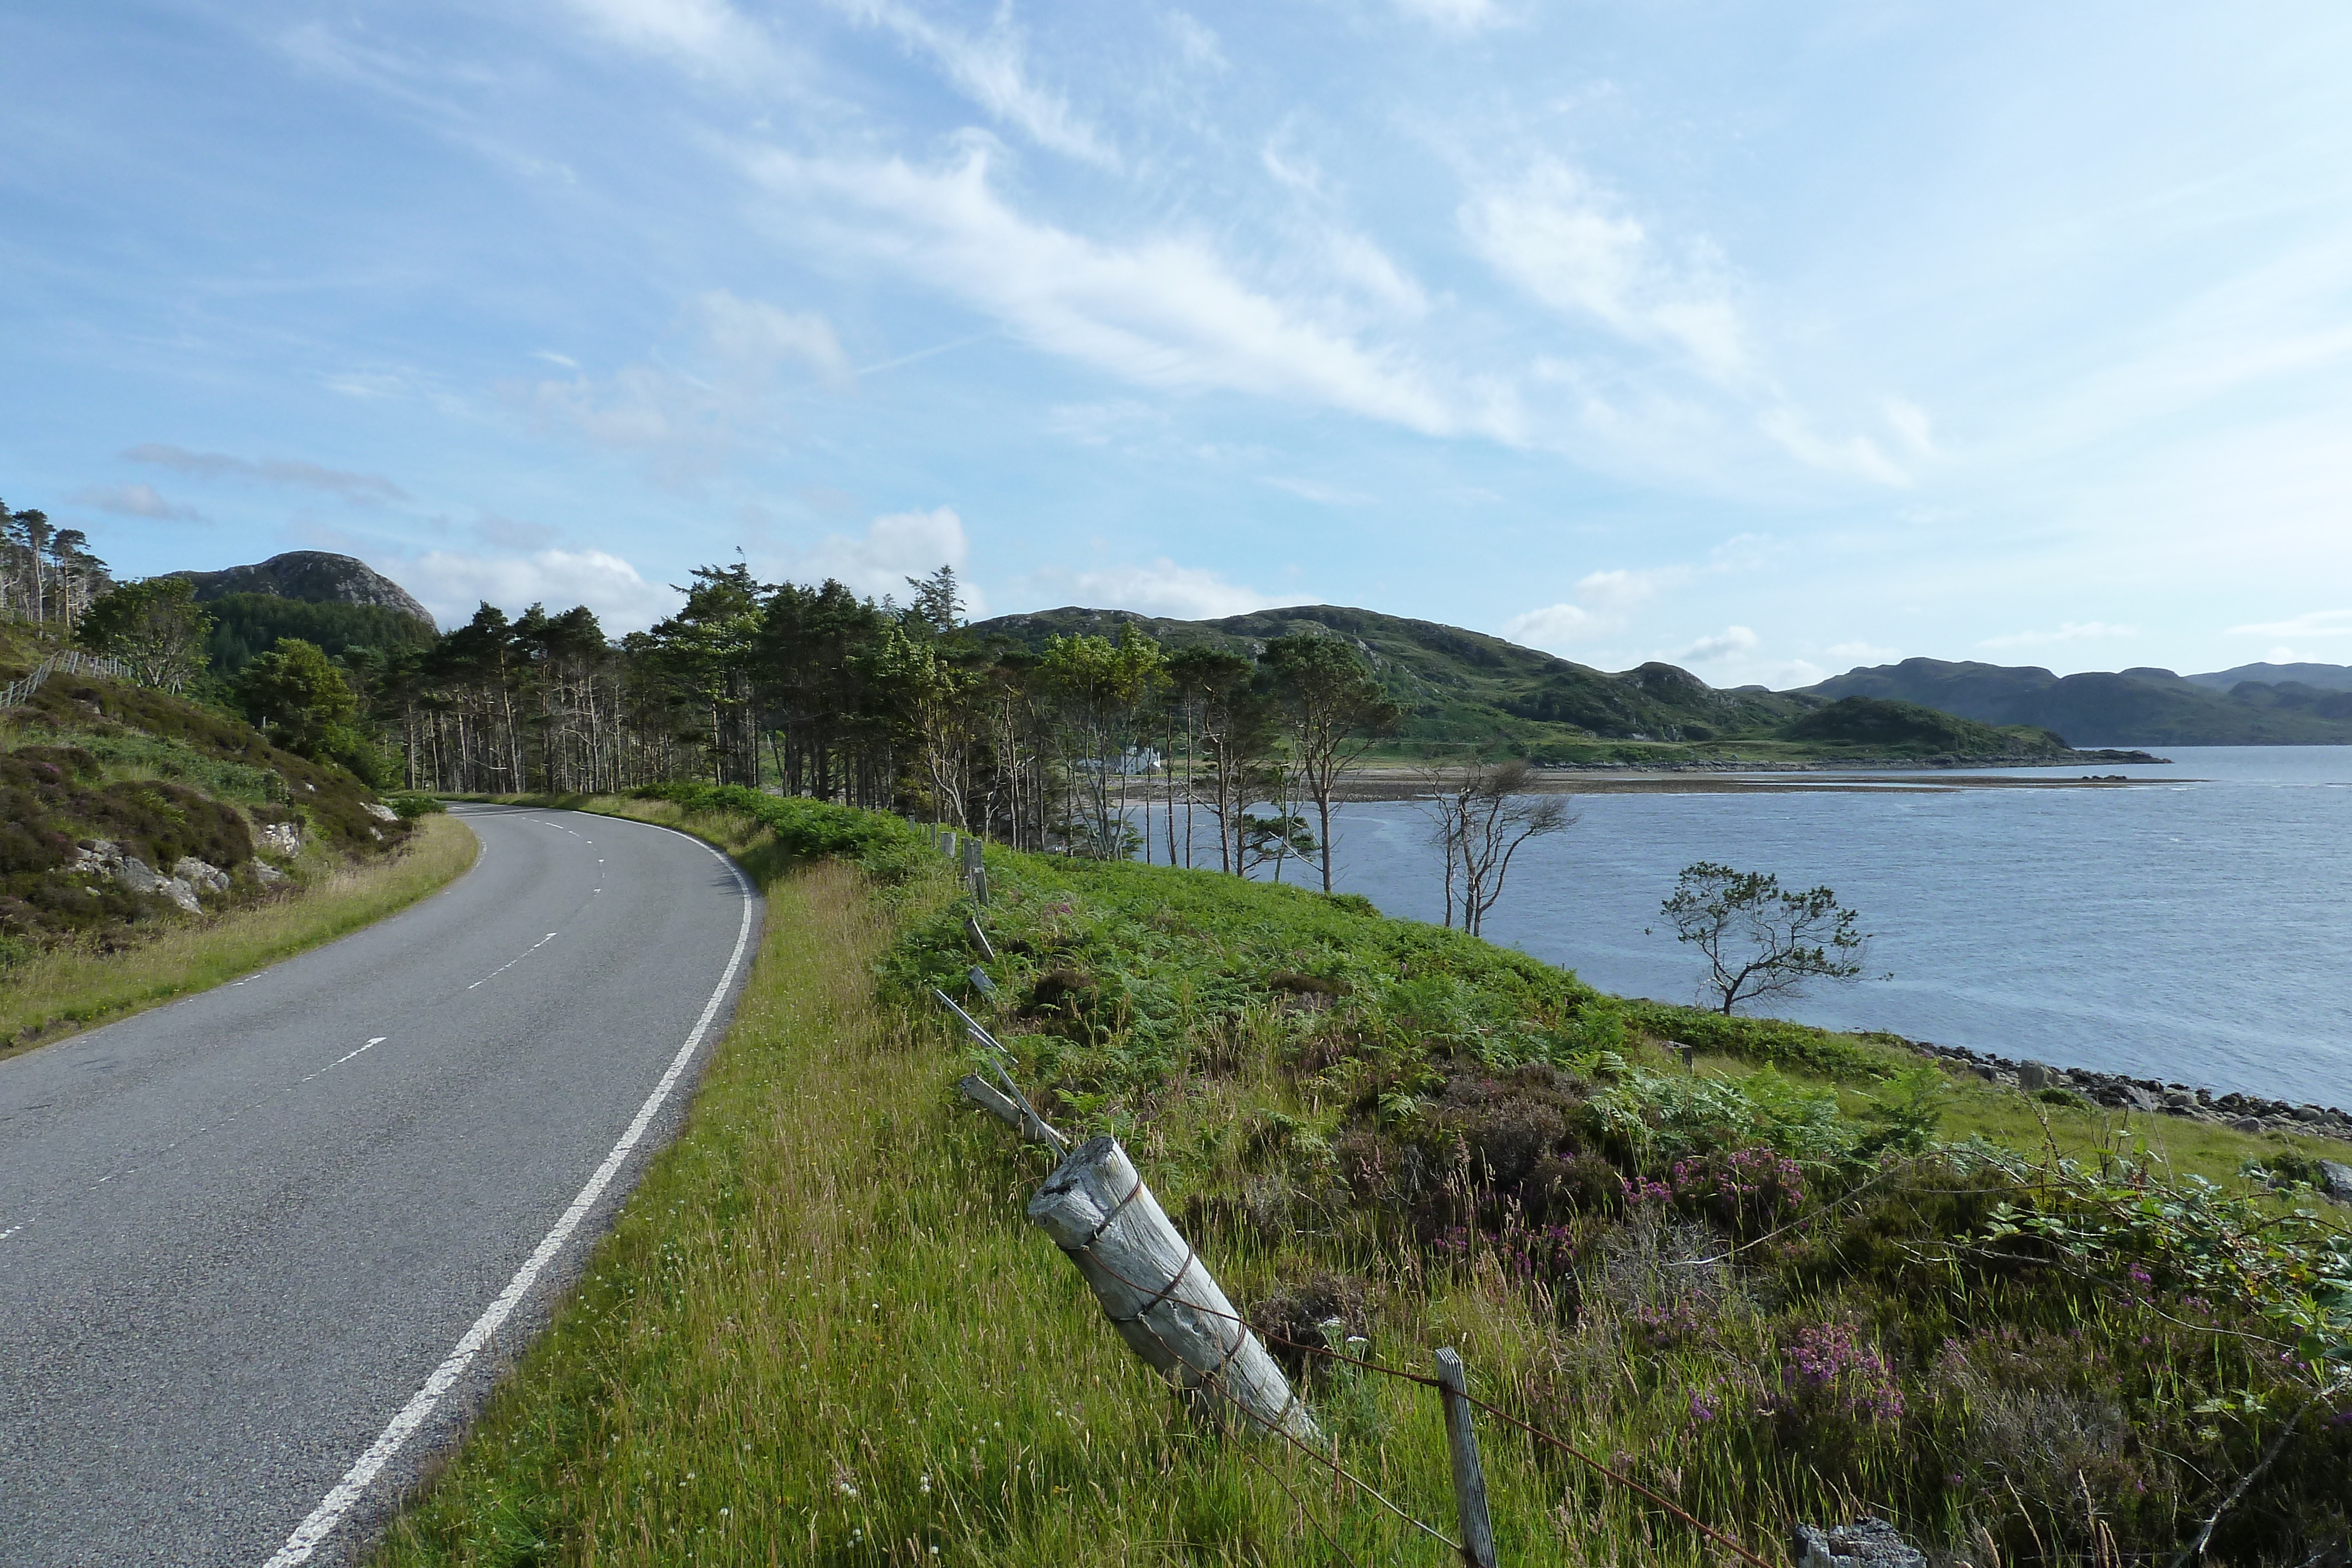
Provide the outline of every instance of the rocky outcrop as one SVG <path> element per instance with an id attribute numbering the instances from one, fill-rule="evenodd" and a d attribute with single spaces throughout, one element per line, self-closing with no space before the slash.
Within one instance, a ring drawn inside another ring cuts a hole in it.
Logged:
<path id="1" fill-rule="evenodd" d="M 265 823 L 257 829 L 258 848 L 265 852 L 290 858 L 299 854 L 302 847 L 302 833 L 299 825 L 292 822 Z"/>
<path id="2" fill-rule="evenodd" d="M 199 859 L 184 855 L 174 865 L 170 874 L 164 874 L 137 857 L 127 855 L 114 841 L 98 840 L 81 847 L 68 869 L 77 873 L 109 877 L 131 892 L 163 898 L 190 915 L 201 913 L 200 893 L 226 894 L 230 885 L 229 873 Z"/>
<path id="3" fill-rule="evenodd" d="M 211 571 L 184 571 L 173 574 L 192 581 L 199 602 L 235 593 L 259 593 L 310 602 L 374 605 L 411 616 L 432 626 L 432 615 L 408 592 L 354 557 L 322 551 L 292 551 L 257 563 Z"/>

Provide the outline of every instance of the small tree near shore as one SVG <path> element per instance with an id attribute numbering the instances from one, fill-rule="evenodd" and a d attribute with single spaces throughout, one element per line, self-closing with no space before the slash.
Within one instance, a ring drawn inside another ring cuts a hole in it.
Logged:
<path id="1" fill-rule="evenodd" d="M 1525 760 L 1514 758 L 1496 764 L 1476 766 L 1459 775 L 1428 772 L 1431 793 L 1420 805 L 1430 821 L 1432 841 L 1444 859 L 1444 924 L 1454 926 L 1458 905 L 1463 929 L 1474 936 L 1483 935 L 1483 921 L 1500 898 L 1507 873 L 1517 851 L 1530 839 L 1563 831 L 1580 821 L 1560 797 L 1534 795 L 1534 769 Z"/>
<path id="2" fill-rule="evenodd" d="M 1775 874 L 1739 871 L 1721 863 L 1701 862 L 1685 867 L 1661 911 L 1675 928 L 1677 940 L 1698 947 L 1710 967 L 1701 992 L 1726 1016 L 1742 1002 L 1797 995 L 1813 980 L 1852 981 L 1862 977 L 1869 934 L 1856 930 L 1857 913 L 1838 904 L 1834 892 L 1824 885 L 1800 892 L 1781 889 Z"/>

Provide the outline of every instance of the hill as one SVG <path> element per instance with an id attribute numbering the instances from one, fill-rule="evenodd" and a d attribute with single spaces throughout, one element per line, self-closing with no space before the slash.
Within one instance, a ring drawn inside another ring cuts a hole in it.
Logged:
<path id="1" fill-rule="evenodd" d="M 406 591 L 355 558 L 328 551 L 292 551 L 257 563 L 208 571 L 186 570 L 167 574 L 184 578 L 194 584 L 198 602 L 210 602 L 230 595 L 260 594 L 318 604 L 372 606 L 392 611 L 433 627 L 432 615 Z"/>
<path id="2" fill-rule="evenodd" d="M 1785 734 L 1791 739 L 1857 744 L 1889 752 L 1977 756 L 2006 754 L 2060 757 L 2070 750 L 2063 737 L 2048 730 L 2019 727 L 2005 730 L 1911 702 L 1850 695 L 1808 714 L 1786 727 Z"/>
<path id="3" fill-rule="evenodd" d="M 1408 754 L 1433 755 L 1472 749 L 1508 751 L 1541 763 L 1661 762 L 1737 754 L 1748 759 L 1913 758 L 1943 755 L 2036 757 L 2064 752 L 2056 737 L 2005 735 L 1984 724 L 1967 725 L 1949 715 L 1909 716 L 1897 725 L 1854 716 L 1805 731 L 1801 723 L 1832 699 L 1810 693 L 1774 693 L 1754 686 L 1718 690 L 1680 667 L 1654 662 L 1619 673 L 1604 672 L 1477 632 L 1356 608 L 1318 605 L 1276 609 L 1211 621 L 1161 620 L 1128 612 L 1070 607 L 976 622 L 971 632 L 1035 651 L 1055 635 L 1116 635 L 1128 625 L 1173 648 L 1204 643 L 1255 656 L 1273 638 L 1299 632 L 1342 638 L 1365 653 L 1381 683 L 1409 715 L 1397 745 Z"/>
<path id="4" fill-rule="evenodd" d="M 226 593 L 205 602 L 214 622 L 206 640 L 206 658 L 214 674 L 231 678 L 259 654 L 270 651 L 281 638 L 301 638 L 336 657 L 361 647 L 384 651 L 430 648 L 436 638 L 431 622 L 383 605 L 341 601 L 319 602 L 260 592 Z"/>
<path id="5" fill-rule="evenodd" d="M 2352 744 L 2352 694 L 2326 692 L 2307 685 L 2241 682 L 2226 693 L 2168 670 L 2142 667 L 2114 673 L 2086 673 L 2061 677 L 2047 669 L 1914 658 L 1894 664 L 1855 669 L 1790 695 L 1837 698 L 1859 696 L 1920 704 L 1992 726 L 2031 726 L 2060 732 L 2080 746 Z"/>
<path id="6" fill-rule="evenodd" d="M 1320 605 L 1283 608 L 1202 622 L 1151 618 L 1123 611 L 1071 608 L 997 618 L 971 627 L 975 634 L 1039 650 L 1051 636 L 1089 633 L 1114 637 L 1128 624 L 1171 647 L 1208 644 L 1254 655 L 1274 638 L 1298 632 L 1340 637 L 1363 652 L 1382 685 L 1410 716 L 1402 739 L 1423 746 L 1512 747 L 1537 757 L 1575 757 L 1595 741 L 1708 743 L 1736 737 L 1762 737 L 1822 705 L 1818 699 L 1748 689 L 1721 692 L 1676 666 L 1654 663 L 1620 674 L 1606 673 L 1480 632 L 1360 609 Z"/>
<path id="7" fill-rule="evenodd" d="M 2242 683 L 2252 682 L 2274 685 L 2294 683 L 2322 690 L 2352 691 L 2352 665 L 2304 663 L 2284 664 L 2253 663 L 2224 671 L 2188 675 L 2185 680 L 2227 692 Z"/>
<path id="8" fill-rule="evenodd" d="M 411 829 L 347 771 L 278 749 L 246 722 L 162 691 L 104 676 L 58 671 L 18 706 L 0 711 L 0 970 L 39 948 L 75 939 L 109 952 L 167 926 L 177 917 L 268 901 L 288 882 L 356 859 L 370 859 L 408 837 Z M 0 623 L 0 685 L 29 673 L 57 646 L 26 628 Z"/>

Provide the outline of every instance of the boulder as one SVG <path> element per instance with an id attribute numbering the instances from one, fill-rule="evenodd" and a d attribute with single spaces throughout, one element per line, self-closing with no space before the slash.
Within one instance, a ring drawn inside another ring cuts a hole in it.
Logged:
<path id="1" fill-rule="evenodd" d="M 2352 1165 L 2333 1161 L 2319 1161 L 2320 1179 L 2316 1186 L 2326 1197 L 2336 1202 L 2352 1203 Z"/>
<path id="2" fill-rule="evenodd" d="M 270 852 L 289 857 L 298 855 L 301 851 L 302 832 L 299 824 L 287 822 L 265 824 L 257 831 L 261 849 Z"/>
<path id="3" fill-rule="evenodd" d="M 201 913 L 201 908 L 194 886 L 183 878 L 164 876 L 135 857 L 125 856 L 113 873 L 115 879 L 134 893 L 150 894 L 165 898 L 188 914 Z"/>
<path id="4" fill-rule="evenodd" d="M 2046 1064 L 2027 1059 L 2020 1062 L 2016 1071 L 2018 1086 L 2024 1091 L 2038 1091 L 2049 1086 L 2051 1080 L 2051 1071 Z"/>
<path id="5" fill-rule="evenodd" d="M 1853 1524 L 1823 1528 L 1800 1523 L 1791 1547 L 1796 1568 L 1927 1568 L 1926 1555 L 1905 1541 L 1888 1521 L 1867 1516 Z"/>
<path id="6" fill-rule="evenodd" d="M 124 861 L 119 846 L 113 841 L 97 840 L 79 847 L 75 860 L 68 869 L 73 873 L 84 874 L 112 875 Z"/>
<path id="7" fill-rule="evenodd" d="M 379 803 L 373 802 L 364 802 L 362 807 L 367 814 L 383 822 L 395 822 L 400 820 L 397 812 Z"/>
<path id="8" fill-rule="evenodd" d="M 280 883 L 289 880 L 286 873 L 262 861 L 257 860 L 252 862 L 256 877 L 265 886 Z"/>

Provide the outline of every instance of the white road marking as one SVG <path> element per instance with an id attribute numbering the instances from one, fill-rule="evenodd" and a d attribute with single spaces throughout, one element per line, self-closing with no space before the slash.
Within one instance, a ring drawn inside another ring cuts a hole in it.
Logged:
<path id="1" fill-rule="evenodd" d="M 264 1567 L 288 1568 L 307 1562 L 364 1493 L 383 1468 L 423 1424 L 558 1254 L 607 1188 L 687 1068 L 724 1000 L 741 965 L 753 923 L 754 892 L 739 866 L 713 847 L 704 844 L 733 874 L 743 900 L 739 932 L 724 972 L 688 1036 L 625 1133 L 539 1246 L 422 1386 Z"/>
<path id="2" fill-rule="evenodd" d="M 4 1240 L 24 1229 L 26 1225 L 20 1224 L 0 1232 L 0 1240 Z"/>
<path id="3" fill-rule="evenodd" d="M 511 967 L 554 938 L 557 934 L 551 932 L 544 936 L 515 959 L 468 986 L 467 989 L 477 988 Z"/>
<path id="4" fill-rule="evenodd" d="M 375 1037 L 369 1040 L 365 1044 L 328 1064 L 329 1068 L 340 1065 L 372 1049 L 374 1044 L 381 1043 L 390 1037 Z"/>

